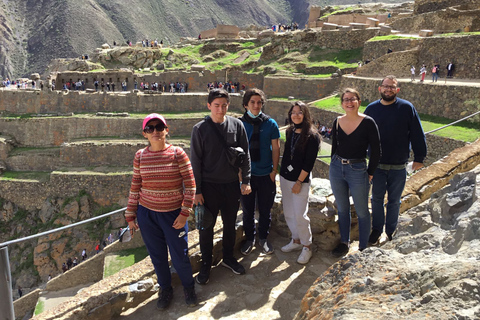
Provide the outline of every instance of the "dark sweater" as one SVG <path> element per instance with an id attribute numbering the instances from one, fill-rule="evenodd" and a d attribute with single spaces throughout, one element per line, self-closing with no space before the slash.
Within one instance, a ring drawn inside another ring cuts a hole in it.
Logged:
<path id="1" fill-rule="evenodd" d="M 310 135 L 303 151 L 298 146 L 294 148 L 293 157 L 291 157 L 291 145 L 294 134 L 292 133 L 287 135 L 283 157 L 281 163 L 280 175 L 287 180 L 292 181 L 296 181 L 298 178 L 302 170 L 310 173 L 314 167 L 320 144 L 320 139 L 319 135 Z M 309 182 L 309 176 L 302 182 Z M 290 165 L 294 169 L 290 171 L 288 169 Z"/>
<path id="2" fill-rule="evenodd" d="M 407 100 L 396 98 L 396 101 L 390 105 L 384 105 L 378 100 L 368 105 L 365 113 L 374 119 L 379 129 L 381 145 L 381 153 L 380 164 L 398 165 L 407 163 L 410 155 L 410 144 L 414 153 L 414 161 L 422 163 L 427 153 L 427 149 L 425 135 L 422 128 L 419 116 L 413 105 Z"/>
<path id="3" fill-rule="evenodd" d="M 366 116 L 352 133 L 348 135 L 342 129 L 341 125 L 338 126 L 338 141 L 337 138 L 337 123 L 338 119 L 334 120 L 332 131 L 332 148 L 331 153 L 332 157 L 336 154 L 340 157 L 346 159 L 365 159 L 367 155 L 367 149 L 370 148 L 370 158 L 367 170 L 369 175 L 373 175 L 380 159 L 380 140 L 377 126 L 372 118 L 368 116 Z"/>
<path id="4" fill-rule="evenodd" d="M 196 194 L 202 194 L 202 182 L 221 183 L 231 183 L 239 180 L 237 169 L 230 165 L 224 151 L 224 146 L 215 132 L 211 125 L 202 120 L 192 128 L 190 158 L 195 178 L 196 186 Z M 230 116 L 226 116 L 226 120 L 222 124 L 213 123 L 220 131 L 226 141 L 228 146 L 238 147 L 242 147 L 246 154 L 248 159 L 242 168 L 242 183 L 246 184 L 250 182 L 251 169 L 247 135 L 244 127 L 241 121 Z"/>

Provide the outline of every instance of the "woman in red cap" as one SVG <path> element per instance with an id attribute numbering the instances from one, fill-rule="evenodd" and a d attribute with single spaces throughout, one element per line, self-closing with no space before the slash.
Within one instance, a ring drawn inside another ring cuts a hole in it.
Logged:
<path id="1" fill-rule="evenodd" d="M 164 117 L 155 113 L 147 116 L 143 122 L 143 136 L 148 139 L 150 145 L 137 151 L 134 159 L 132 180 L 127 209 L 125 216 L 132 234 L 139 229 L 154 266 L 161 289 L 160 297 L 157 303 L 157 308 L 164 311 L 169 305 L 173 296 L 167 246 L 174 266 L 184 287 L 185 302 L 190 306 L 197 306 L 197 298 L 195 292 L 191 266 L 188 254 L 188 229 L 187 218 L 192 211 L 193 201 L 195 193 L 195 182 L 190 160 L 182 148 L 171 145 L 167 141 L 168 127 Z"/>

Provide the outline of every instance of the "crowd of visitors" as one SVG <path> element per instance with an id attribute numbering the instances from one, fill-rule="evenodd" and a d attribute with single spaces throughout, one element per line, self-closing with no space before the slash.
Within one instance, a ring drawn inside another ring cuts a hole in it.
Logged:
<path id="1" fill-rule="evenodd" d="M 286 25 L 284 24 L 278 24 L 272 25 L 272 30 L 275 32 L 285 32 L 298 30 L 298 26 L 297 22 L 294 22 Z"/>
<path id="2" fill-rule="evenodd" d="M 43 80 L 31 80 L 23 79 L 15 80 L 11 80 L 7 78 L 0 83 L 0 87 L 4 87 L 8 89 L 12 89 L 10 88 L 17 89 L 37 89 L 44 90 L 44 84 Z"/>
<path id="3" fill-rule="evenodd" d="M 207 91 L 209 92 L 213 89 L 223 89 L 227 91 L 229 93 L 234 93 L 241 92 L 245 91 L 246 87 L 245 85 L 240 85 L 240 83 L 238 82 L 229 81 L 224 83 L 220 81 L 220 82 L 214 81 L 216 82 L 211 82 L 207 84 Z"/>

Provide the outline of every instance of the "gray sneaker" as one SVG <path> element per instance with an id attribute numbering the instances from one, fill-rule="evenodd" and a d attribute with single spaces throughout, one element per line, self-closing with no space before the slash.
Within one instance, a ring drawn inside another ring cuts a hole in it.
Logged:
<path id="1" fill-rule="evenodd" d="M 268 241 L 269 240 L 264 239 L 260 239 L 259 243 L 262 250 L 264 254 L 272 254 L 274 252 L 274 248 L 273 247 Z"/>

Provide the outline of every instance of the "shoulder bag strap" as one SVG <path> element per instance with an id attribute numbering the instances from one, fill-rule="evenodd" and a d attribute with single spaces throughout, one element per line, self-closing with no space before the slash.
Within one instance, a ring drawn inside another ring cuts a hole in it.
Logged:
<path id="1" fill-rule="evenodd" d="M 220 132 L 213 122 L 211 118 L 207 116 L 205 119 L 205 122 L 209 124 L 213 129 L 224 147 L 226 149 L 228 148 L 227 144 L 225 140 L 220 133 Z"/>

